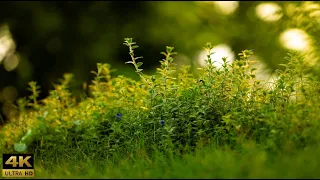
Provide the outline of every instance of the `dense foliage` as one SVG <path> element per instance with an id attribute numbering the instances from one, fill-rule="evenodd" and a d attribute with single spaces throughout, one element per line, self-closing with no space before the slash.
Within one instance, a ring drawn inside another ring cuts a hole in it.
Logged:
<path id="1" fill-rule="evenodd" d="M 112 2 L 89 1 L 80 3 L 70 1 L 62 2 L 20 2 L 2 1 L 1 5 L 0 18 L 0 42 L 1 54 L 5 52 L 4 47 L 9 44 L 6 40 L 10 39 L 15 42 L 5 60 L 1 58 L 5 55 L 0 55 L 0 103 L 1 109 L 0 113 L 6 123 L 16 111 L 11 105 L 17 98 L 27 96 L 28 92 L 25 87 L 28 82 L 34 80 L 41 86 L 42 91 L 39 95 L 40 100 L 47 97 L 53 83 L 66 72 L 74 74 L 77 80 L 70 85 L 74 90 L 74 94 L 79 96 L 83 82 L 89 83 L 93 78 L 89 70 L 93 70 L 98 62 L 112 64 L 112 67 L 118 70 L 115 74 L 120 74 L 135 79 L 139 78 L 134 72 L 130 70 L 130 66 L 124 66 L 127 56 L 126 52 L 121 43 L 123 37 L 129 36 L 138 41 L 141 48 L 137 51 L 145 56 L 144 67 L 145 73 L 153 73 L 161 56 L 158 52 L 166 45 L 174 46 L 179 53 L 175 60 L 176 64 L 184 64 L 191 65 L 192 72 L 199 66 L 198 57 L 201 52 L 199 48 L 209 41 L 215 46 L 226 44 L 235 54 L 244 49 L 255 49 L 255 55 L 264 62 L 272 71 L 277 68 L 279 63 L 284 63 L 283 58 L 288 50 L 279 39 L 282 33 L 289 29 L 296 28 L 306 32 L 314 41 L 308 50 L 312 56 L 312 61 L 317 62 L 319 55 L 319 30 L 320 4 L 316 1 L 276 1 L 272 2 L 244 1 L 222 2 L 214 1 L 174 2 L 170 1 Z M 278 12 L 280 19 L 273 21 L 266 21 L 260 18 L 257 14 L 258 7 L 264 4 L 273 4 L 280 8 Z M 313 62 L 315 74 L 319 74 L 319 64 Z M 8 69 L 7 65 L 11 62 L 18 65 Z M 0 125 L 4 123 L 0 119 Z"/>
<path id="2" fill-rule="evenodd" d="M 222 68 L 216 68 L 210 58 L 212 46 L 209 42 L 205 48 L 208 54 L 205 67 L 198 69 L 197 73 L 191 73 L 188 65 L 178 69 L 174 63 L 174 48 L 167 46 L 156 74 L 151 76 L 143 74 L 143 64 L 135 54 L 134 50 L 139 47 L 130 38 L 126 38 L 124 44 L 128 46 L 131 59 L 127 64 L 132 64 L 141 79 L 137 81 L 123 76 L 111 77 L 112 70 L 108 64 L 98 64 L 94 79 L 88 87 L 88 93 L 83 93 L 81 102 L 77 104 L 69 86 L 73 79 L 73 74 L 66 74 L 50 93 L 48 97 L 41 101 L 37 100 L 40 87 L 34 82 L 29 83 L 31 95 L 18 101 L 20 115 L 15 117 L 13 121 L 1 128 L 1 153 L 27 152 L 36 154 L 36 159 L 42 163 L 43 167 L 50 168 L 66 160 L 70 162 L 88 161 L 92 162 L 96 159 L 104 159 L 108 162 L 115 162 L 122 158 L 134 157 L 138 153 L 143 153 L 148 158 L 158 152 L 162 153 L 167 157 L 174 157 L 192 153 L 205 145 L 209 145 L 215 148 L 222 148 L 227 147 L 235 151 L 242 151 L 245 143 L 252 142 L 265 151 L 276 154 L 284 152 L 289 153 L 298 150 L 317 146 L 319 141 L 319 118 L 320 106 L 319 101 L 320 85 L 318 80 L 309 74 L 305 73 L 308 69 L 303 57 L 297 53 L 288 53 L 284 70 L 278 70 L 276 78 L 272 81 L 264 82 L 256 79 L 256 68 L 251 68 L 255 61 L 251 58 L 253 53 L 250 49 L 239 52 L 239 59 L 232 63 L 228 63 L 228 58 L 223 58 L 224 63 Z M 32 106 L 32 110 L 25 109 Z"/>

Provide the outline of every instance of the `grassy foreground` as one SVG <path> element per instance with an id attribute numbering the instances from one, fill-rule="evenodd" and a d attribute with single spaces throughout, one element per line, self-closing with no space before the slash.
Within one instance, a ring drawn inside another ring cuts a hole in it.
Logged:
<path id="1" fill-rule="evenodd" d="M 75 164 L 59 164 L 53 170 L 49 172 L 42 168 L 36 165 L 36 178 L 170 178 L 259 178 L 319 178 L 320 174 L 319 170 L 320 166 L 319 158 L 320 158 L 320 148 L 313 148 L 296 152 L 286 152 L 282 154 L 274 155 L 258 149 L 252 144 L 242 148 L 244 152 L 236 152 L 232 150 L 209 147 L 200 150 L 194 155 L 185 155 L 182 159 L 176 156 L 169 158 L 159 154 L 152 157 L 153 159 L 146 158 L 143 154 L 136 154 L 135 157 L 123 159 L 114 164 L 112 163 L 104 162 L 102 166 L 96 167 L 96 162 L 103 161 L 102 159 L 91 162 L 75 162 Z"/>
<path id="2" fill-rule="evenodd" d="M 309 68 L 302 55 L 295 53 L 288 53 L 287 64 L 281 64 L 283 68 L 276 71 L 274 81 L 266 82 L 256 79 L 256 69 L 251 65 L 255 62 L 250 58 L 253 52 L 248 50 L 239 53 L 239 59 L 230 64 L 224 57 L 222 68 L 216 68 L 210 55 L 212 47 L 209 42 L 206 47 L 208 54 L 206 61 L 207 65 L 193 74 L 188 67 L 179 68 L 173 63 L 174 47 L 167 47 L 156 75 L 150 76 L 143 74 L 142 63 L 137 60 L 142 57 L 136 57 L 133 50 L 138 47 L 130 38 L 126 38 L 124 44 L 128 47 L 131 60 L 126 63 L 132 64 L 140 78 L 139 82 L 123 76 L 111 77 L 112 70 L 108 64 L 98 64 L 95 78 L 89 86 L 84 86 L 90 93 L 84 93 L 80 103 L 72 94 L 71 84 L 73 80 L 72 74 L 65 74 L 63 79 L 57 84 L 46 99 L 39 101 L 37 98 L 40 92 L 36 82 L 29 82 L 31 94 L 28 98 L 18 100 L 16 107 L 18 112 L 0 131 L 0 153 L 35 153 L 37 178 L 150 178 L 316 178 L 320 178 L 319 167 L 320 150 L 318 146 L 320 141 L 319 125 L 320 117 L 320 83 L 318 77 L 307 72 Z"/>

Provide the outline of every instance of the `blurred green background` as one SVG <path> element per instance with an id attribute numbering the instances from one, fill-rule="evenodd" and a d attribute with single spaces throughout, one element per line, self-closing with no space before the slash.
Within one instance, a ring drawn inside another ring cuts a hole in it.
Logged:
<path id="1" fill-rule="evenodd" d="M 10 2 L 0 1 L 0 101 L 2 120 L 8 119 L 13 111 L 12 104 L 19 97 L 28 96 L 27 85 L 28 81 L 37 81 L 41 88 L 41 98 L 46 97 L 53 84 L 67 72 L 73 73 L 76 78 L 73 89 L 80 91 L 84 82 L 90 82 L 94 76 L 89 72 L 96 69 L 96 63 L 100 62 L 109 63 L 117 70 L 114 75 L 122 74 L 134 78 L 138 78 L 131 66 L 124 63 L 129 60 L 128 49 L 123 44 L 123 38 L 132 37 L 140 47 L 136 51 L 137 56 L 143 56 L 143 68 L 146 73 L 153 73 L 162 58 L 160 52 L 164 51 L 166 45 L 174 46 L 178 54 L 175 60 L 179 66 L 185 64 L 190 65 L 195 69 L 204 64 L 204 52 L 202 47 L 208 42 L 212 42 L 215 47 L 214 59 L 218 61 L 224 56 L 228 56 L 230 62 L 236 58 L 238 53 L 245 49 L 254 49 L 255 54 L 254 58 L 263 62 L 258 65 L 267 70 L 262 72 L 269 75 L 279 64 L 284 62 L 284 57 L 289 50 L 295 50 L 307 54 L 306 59 L 316 74 L 318 67 L 320 28 L 320 3 L 311 1 L 263 2 L 237 1 L 200 1 L 196 2 L 170 1 L 146 2 L 104 1 L 86 1 Z"/>

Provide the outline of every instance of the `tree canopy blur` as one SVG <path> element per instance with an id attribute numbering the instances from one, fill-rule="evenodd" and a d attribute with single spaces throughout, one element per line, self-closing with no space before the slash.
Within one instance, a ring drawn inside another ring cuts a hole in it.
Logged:
<path id="1" fill-rule="evenodd" d="M 150 73 L 155 70 L 162 58 L 160 52 L 164 51 L 166 45 L 174 46 L 178 54 L 175 60 L 178 65 L 187 64 L 195 68 L 203 64 L 203 47 L 206 42 L 213 42 L 215 52 L 214 56 L 218 62 L 223 56 L 228 56 L 230 61 L 235 60 L 238 53 L 245 49 L 254 49 L 256 59 L 261 60 L 271 73 L 279 64 L 284 62 L 284 57 L 289 50 L 295 50 L 306 54 L 306 60 L 310 62 L 313 72 L 319 72 L 319 65 L 318 61 L 319 53 L 318 45 L 320 34 L 320 3 L 307 1 L 279 2 L 218 1 L 180 2 L 176 1 L 150 2 L 137 2 L 87 1 L 9 2 L 2 1 L 0 15 L 0 98 L 3 114 L 7 115 L 10 110 L 10 104 L 20 97 L 29 95 L 26 84 L 30 81 L 37 81 L 41 88 L 41 97 L 46 97 L 53 84 L 67 72 L 73 73 L 78 81 L 74 82 L 74 89 L 81 90 L 83 83 L 92 80 L 93 76 L 90 71 L 95 69 L 98 62 L 110 63 L 116 70 L 115 75 L 120 74 L 137 78 L 131 67 L 124 64 L 129 58 L 127 49 L 122 43 L 124 37 L 132 37 L 138 44 L 137 55 L 144 57 L 143 69 Z"/>

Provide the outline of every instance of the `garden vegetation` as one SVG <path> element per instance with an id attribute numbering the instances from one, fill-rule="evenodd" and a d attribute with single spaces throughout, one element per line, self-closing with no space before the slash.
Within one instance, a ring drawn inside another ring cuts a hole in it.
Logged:
<path id="1" fill-rule="evenodd" d="M 272 81 L 261 81 L 256 78 L 257 69 L 253 67 L 252 50 L 245 50 L 239 53 L 236 61 L 229 63 L 227 57 L 223 58 L 223 68 L 215 67 L 211 58 L 213 46 L 209 43 L 204 47 L 207 51 L 206 66 L 192 72 L 189 66 L 177 67 L 174 63 L 175 50 L 167 45 L 156 74 L 148 75 L 143 73 L 143 58 L 136 56 L 135 51 L 138 47 L 132 38 L 125 38 L 124 45 L 128 47 L 131 60 L 127 62 L 140 77 L 138 81 L 122 76 L 112 77 L 113 70 L 109 64 L 98 64 L 94 79 L 88 87 L 88 94 L 84 92 L 80 102 L 73 96 L 70 84 L 74 79 L 73 74 L 67 74 L 56 84 L 48 97 L 40 101 L 38 99 L 40 88 L 35 81 L 29 83 L 30 96 L 17 101 L 18 114 L 0 130 L 0 153 L 35 153 L 36 177 L 60 177 L 149 178 L 302 178 L 320 178 L 320 163 L 316 160 L 320 157 L 318 145 L 320 138 L 319 127 L 320 115 L 320 85 L 317 77 L 308 73 L 308 65 L 301 54 L 292 51 L 285 58 L 287 63 L 275 72 L 277 78 Z"/>

